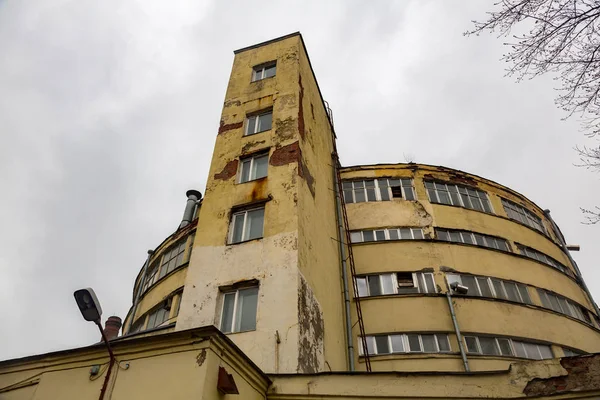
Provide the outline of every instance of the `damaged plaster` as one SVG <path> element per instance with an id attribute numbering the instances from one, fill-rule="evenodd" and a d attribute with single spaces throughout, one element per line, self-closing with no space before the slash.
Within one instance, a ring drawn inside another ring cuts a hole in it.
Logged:
<path id="1" fill-rule="evenodd" d="M 323 369 L 323 355 L 324 325 L 321 308 L 317 300 L 308 284 L 302 275 L 299 275 L 298 308 L 299 333 L 298 352 L 298 373 L 315 373 Z"/>

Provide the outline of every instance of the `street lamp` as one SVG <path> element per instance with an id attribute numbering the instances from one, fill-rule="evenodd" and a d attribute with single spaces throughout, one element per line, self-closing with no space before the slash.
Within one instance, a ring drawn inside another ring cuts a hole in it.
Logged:
<path id="1" fill-rule="evenodd" d="M 465 371 L 468 372 L 470 371 L 462 336 L 460 330 L 452 301 L 451 294 L 452 292 L 456 292 L 458 294 L 463 294 L 463 295 L 468 293 L 468 287 L 455 282 L 450 283 L 448 280 L 448 276 L 445 275 L 447 287 L 446 296 L 451 316 L 461 355 Z"/>
<path id="2" fill-rule="evenodd" d="M 106 376 L 100 394 L 100 399 L 102 400 L 106 391 L 108 382 L 115 359 L 109 342 L 102 327 L 101 322 L 102 309 L 95 293 L 92 288 L 86 288 L 75 291 L 74 294 L 75 299 L 84 319 L 95 323 L 98 327 L 101 333 L 102 338 L 107 348 L 110 358 L 110 360 Z"/>

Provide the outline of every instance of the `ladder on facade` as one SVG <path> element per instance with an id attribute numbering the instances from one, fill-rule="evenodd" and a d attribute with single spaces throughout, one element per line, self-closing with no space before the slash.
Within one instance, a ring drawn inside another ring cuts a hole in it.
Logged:
<path id="1" fill-rule="evenodd" d="M 356 278 L 356 272 L 353 254 L 350 237 L 349 225 L 347 216 L 345 200 L 344 200 L 342 183 L 341 179 L 339 158 L 335 152 L 334 162 L 336 163 L 335 167 L 338 187 L 337 193 L 341 205 L 345 234 L 345 238 L 341 238 L 339 239 L 346 242 L 341 244 L 346 245 L 347 251 L 347 261 L 350 266 L 352 284 L 354 296 L 354 301 L 356 308 L 357 316 L 363 355 L 367 372 L 371 372 L 371 366 L 369 353 L 367 347 L 364 324 L 361 307 Z"/>

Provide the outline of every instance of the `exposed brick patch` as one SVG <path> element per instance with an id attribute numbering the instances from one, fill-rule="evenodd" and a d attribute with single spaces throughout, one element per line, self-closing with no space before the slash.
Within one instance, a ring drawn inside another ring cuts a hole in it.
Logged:
<path id="1" fill-rule="evenodd" d="M 315 195 L 315 183 L 314 178 L 310 172 L 303 159 L 301 150 L 298 141 L 294 142 L 294 143 L 275 149 L 272 154 L 269 161 L 270 165 L 277 166 L 287 165 L 296 161 L 298 165 L 298 175 L 306 181 L 313 198 Z"/>
<path id="2" fill-rule="evenodd" d="M 236 123 L 229 124 L 225 124 L 223 120 L 220 120 L 220 125 L 218 130 L 218 134 L 221 134 L 230 130 L 241 128 L 243 125 L 243 121 Z"/>
<path id="3" fill-rule="evenodd" d="M 238 160 L 236 159 L 228 162 L 221 172 L 214 175 L 214 179 L 227 180 L 236 175 L 238 168 Z"/>
<path id="4" fill-rule="evenodd" d="M 567 370 L 567 376 L 557 376 L 545 379 L 536 378 L 528 382 L 523 391 L 526 396 L 546 396 L 568 392 L 580 392 L 596 390 L 600 390 L 600 354 L 594 354 L 585 356 L 573 357 L 564 358 L 560 360 L 561 365 Z"/>
<path id="5" fill-rule="evenodd" d="M 305 128 L 303 110 L 303 103 L 304 89 L 302 83 L 301 75 L 299 75 L 299 81 L 298 81 L 300 89 L 299 94 L 299 101 L 298 122 L 298 130 L 301 137 L 303 140 L 305 137 Z"/>
<path id="6" fill-rule="evenodd" d="M 317 373 L 321 368 L 321 360 L 323 356 L 324 326 L 322 315 L 321 308 L 317 300 L 308 284 L 304 278 L 300 276 L 298 296 L 298 316 L 299 326 L 298 361 L 297 372 L 302 373 Z"/>

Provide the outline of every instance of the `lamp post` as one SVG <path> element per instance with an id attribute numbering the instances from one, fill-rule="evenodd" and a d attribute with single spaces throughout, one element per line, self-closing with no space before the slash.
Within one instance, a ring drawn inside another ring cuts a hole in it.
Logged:
<path id="1" fill-rule="evenodd" d="M 462 337 L 456 316 L 454 308 L 452 301 L 451 292 L 455 291 L 460 294 L 466 294 L 468 291 L 468 287 L 463 285 L 458 284 L 458 282 L 454 282 L 450 285 L 446 275 L 446 279 L 447 288 L 446 295 L 451 316 L 460 351 L 465 371 L 470 373 L 470 370 Z"/>

